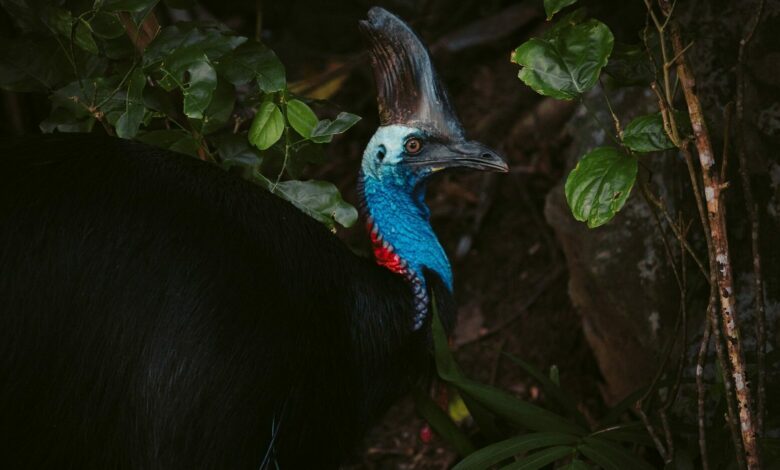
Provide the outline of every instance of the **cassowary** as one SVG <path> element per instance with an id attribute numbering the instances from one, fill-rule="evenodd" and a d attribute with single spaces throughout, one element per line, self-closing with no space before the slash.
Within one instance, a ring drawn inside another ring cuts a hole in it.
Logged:
<path id="1" fill-rule="evenodd" d="M 481 144 L 467 140 L 422 43 L 406 24 L 385 10 L 373 8 L 360 26 L 368 38 L 382 124 L 366 147 L 360 172 L 361 205 L 375 252 L 375 261 L 356 256 L 324 227 L 283 200 L 209 164 L 138 143 L 93 135 L 51 135 L 1 143 L 0 155 L 0 468 L 125 469 L 263 468 L 274 462 L 281 468 L 335 468 L 351 450 L 371 422 L 409 387 L 422 381 L 430 369 L 432 298 L 445 325 L 453 323 L 452 276 L 449 262 L 430 225 L 424 198 L 427 178 L 443 169 L 461 167 L 506 172 L 503 160 Z"/>

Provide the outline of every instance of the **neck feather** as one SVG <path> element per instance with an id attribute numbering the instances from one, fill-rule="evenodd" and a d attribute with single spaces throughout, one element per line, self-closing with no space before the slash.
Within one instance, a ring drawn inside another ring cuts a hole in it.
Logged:
<path id="1" fill-rule="evenodd" d="M 420 328 L 428 313 L 429 301 L 427 287 L 424 273 L 426 269 L 436 272 L 448 288 L 452 291 L 452 274 L 449 262 L 429 222 L 429 211 L 424 202 L 424 187 L 410 193 L 399 181 L 381 181 L 361 174 L 359 178 L 359 192 L 361 196 L 361 209 L 366 219 L 377 263 L 398 274 L 404 276 L 409 283 L 415 297 L 416 314 L 413 326 L 415 330 Z"/>

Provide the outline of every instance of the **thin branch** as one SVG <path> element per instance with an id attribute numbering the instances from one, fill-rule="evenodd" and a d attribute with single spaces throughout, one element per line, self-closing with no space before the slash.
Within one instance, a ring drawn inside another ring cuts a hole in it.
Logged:
<path id="1" fill-rule="evenodd" d="M 761 262 L 759 236 L 759 220 L 758 207 L 754 199 L 748 167 L 747 147 L 745 137 L 747 126 L 744 115 L 745 67 L 745 56 L 747 48 L 760 22 L 764 6 L 764 0 L 759 0 L 755 14 L 740 43 L 738 55 L 737 74 L 736 118 L 739 131 L 737 132 L 739 167 L 745 202 L 751 226 L 751 242 L 754 274 L 753 293 L 755 309 L 756 337 L 756 349 L 758 376 L 757 383 L 756 432 L 758 436 L 762 436 L 764 431 L 766 392 L 766 367 L 765 363 L 766 345 L 766 319 L 763 280 Z"/>
<path id="2" fill-rule="evenodd" d="M 706 436 L 705 388 L 704 385 L 704 367 L 709 347 L 711 328 L 709 311 L 705 318 L 704 323 L 703 334 L 699 349 L 695 373 L 697 390 L 697 411 L 698 421 L 699 447 L 701 459 L 702 470 L 709 470 Z"/>
<path id="3" fill-rule="evenodd" d="M 700 162 L 709 219 L 709 230 L 711 234 L 714 250 L 710 252 L 710 256 L 715 258 L 717 270 L 718 291 L 728 354 L 731 365 L 739 409 L 740 426 L 747 464 L 749 470 L 756 470 L 760 468 L 760 457 L 754 424 L 752 400 L 747 382 L 746 365 L 740 337 L 733 287 L 732 267 L 727 238 L 727 226 L 721 193 L 722 188 L 719 176 L 713 169 L 714 165 L 713 151 L 700 102 L 695 90 L 695 79 L 687 63 L 679 27 L 676 22 L 671 22 L 672 46 L 679 57 L 677 61 L 677 71 L 688 108 Z"/>

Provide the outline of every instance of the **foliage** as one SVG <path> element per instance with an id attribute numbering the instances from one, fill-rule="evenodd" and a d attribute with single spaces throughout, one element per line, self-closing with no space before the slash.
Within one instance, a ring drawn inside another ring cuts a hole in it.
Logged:
<path id="1" fill-rule="evenodd" d="M 595 19 L 587 19 L 583 10 L 575 10 L 552 27 L 540 38 L 533 38 L 519 46 L 512 55 L 512 61 L 520 65 L 519 78 L 538 93 L 558 99 L 582 99 L 582 95 L 594 87 L 605 67 L 620 81 L 629 84 L 641 83 L 647 79 L 647 56 L 639 49 L 621 45 L 611 67 L 608 62 L 613 51 L 613 35 L 606 25 Z M 575 218 L 594 228 L 609 222 L 625 204 L 635 183 L 638 166 L 637 153 L 660 151 L 673 147 L 659 114 L 636 118 L 617 136 L 622 148 L 603 147 L 589 151 L 570 174 L 565 185 L 566 198 Z M 548 18 L 576 1 L 545 1 Z"/>
<path id="2" fill-rule="evenodd" d="M 437 314 L 434 301 L 433 335 L 436 365 L 439 377 L 462 396 L 475 421 L 486 435 L 497 431 L 494 442 L 475 451 L 472 443 L 447 414 L 438 409 L 430 399 L 421 394 L 417 396 L 418 409 L 440 436 L 452 445 L 465 458 L 453 468 L 459 470 L 473 470 L 493 468 L 510 469 L 538 469 L 552 463 L 562 464 L 564 468 L 589 469 L 597 465 L 609 470 L 630 468 L 638 470 L 652 469 L 651 465 L 622 446 L 642 442 L 644 446 L 651 445 L 639 422 L 629 422 L 616 425 L 606 424 L 604 428 L 594 431 L 590 430 L 586 419 L 577 409 L 575 402 L 556 382 L 558 372 L 553 372 L 549 378 L 529 364 L 513 357 L 509 357 L 539 381 L 544 391 L 562 410 L 561 414 L 521 400 L 499 389 L 470 379 L 461 372 L 449 349 L 447 338 Z"/>
<path id="3" fill-rule="evenodd" d="M 345 112 L 332 119 L 319 119 L 303 98 L 295 97 L 287 88 L 285 69 L 273 51 L 261 43 L 235 34 L 219 23 L 181 22 L 159 28 L 154 11 L 160 0 L 107 0 L 66 2 L 68 8 L 41 1 L 0 0 L 0 4 L 14 21 L 19 34 L 0 45 L 0 87 L 11 91 L 48 93 L 52 105 L 50 115 L 39 125 L 44 132 L 92 132 L 97 122 L 105 133 L 128 139 L 135 139 L 218 164 L 279 195 L 331 228 L 337 223 L 347 227 L 357 220 L 357 211 L 343 200 L 334 185 L 319 181 L 297 181 L 306 165 L 323 161 L 322 144 L 332 141 L 333 136 L 344 132 L 361 118 Z M 171 7 L 189 7 L 189 0 L 166 1 Z"/>

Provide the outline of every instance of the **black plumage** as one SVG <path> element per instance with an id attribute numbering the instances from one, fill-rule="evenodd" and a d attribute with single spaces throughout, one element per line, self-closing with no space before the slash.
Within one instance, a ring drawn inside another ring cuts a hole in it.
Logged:
<path id="1" fill-rule="evenodd" d="M 413 296 L 404 278 L 355 255 L 324 227 L 281 199 L 211 165 L 181 155 L 118 139 L 56 134 L 0 144 L 0 418 L 0 468 L 260 468 L 273 457 L 284 468 L 334 468 L 353 447 L 368 424 L 402 392 L 425 377 L 430 364 L 430 327 L 412 332 L 408 322 L 414 313 Z M 451 294 L 432 272 L 427 275 L 442 316 L 449 324 L 454 315 Z"/>

